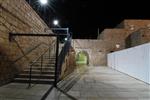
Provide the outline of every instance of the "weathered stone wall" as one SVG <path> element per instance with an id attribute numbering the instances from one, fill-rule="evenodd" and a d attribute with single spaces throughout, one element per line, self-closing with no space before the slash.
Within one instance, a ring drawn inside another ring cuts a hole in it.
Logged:
<path id="1" fill-rule="evenodd" d="M 127 31 L 124 29 L 106 29 L 101 33 L 100 38 L 101 40 L 106 41 L 107 41 L 108 44 L 106 44 L 106 48 L 104 48 L 108 51 L 107 52 L 120 50 L 125 48 L 125 42 L 124 41 L 127 36 Z M 119 49 L 118 47 L 117 49 L 116 45 L 120 45 Z"/>
<path id="2" fill-rule="evenodd" d="M 70 49 L 66 57 L 62 67 L 61 76 L 62 79 L 71 73 L 76 69 L 75 58 L 75 52 L 73 48 L 70 48 Z"/>
<path id="3" fill-rule="evenodd" d="M 10 43 L 9 38 L 9 32 L 26 33 L 38 33 L 45 32 L 45 29 L 49 29 L 48 27 L 36 13 L 27 3 L 25 0 L 0 0 L 0 85 L 10 81 L 18 71 L 20 71 L 29 64 L 29 62 L 36 58 L 47 48 L 47 46 L 41 43 L 50 44 L 53 40 L 52 38 L 38 37 L 15 37 Z M 29 52 L 37 46 L 37 45 L 41 45 L 31 52 Z"/>
<path id="4" fill-rule="evenodd" d="M 115 51 L 123 49 L 127 48 L 126 47 L 126 43 L 128 43 L 124 40 L 127 40 L 127 36 L 128 37 L 132 34 L 140 30 L 144 30 L 143 31 L 139 33 L 144 34 L 140 36 L 144 36 L 140 38 L 143 40 L 142 41 L 137 39 L 138 40 L 135 40 L 137 38 L 131 38 L 134 39 L 133 41 L 138 41 L 142 43 L 139 44 L 147 43 L 145 42 L 149 41 L 149 32 L 145 30 L 149 30 L 150 28 L 150 20 L 135 20 L 131 19 L 129 20 L 125 20 L 114 29 L 105 29 L 98 37 L 98 39 L 103 39 L 101 40 L 107 41 L 108 44 L 106 44 L 107 46 L 107 48 L 106 48 L 108 52 L 111 51 Z M 120 46 L 120 48 L 116 48 L 116 44 L 119 44 Z M 145 37 L 144 35 L 145 33 Z"/>
<path id="5" fill-rule="evenodd" d="M 133 42 L 134 41 L 135 42 L 134 45 L 135 46 L 139 44 L 147 43 L 149 40 L 149 35 L 147 34 L 149 34 L 148 30 L 150 29 L 150 20 L 142 20 L 138 19 L 140 20 L 136 19 L 127 19 L 129 20 L 125 20 L 122 22 L 124 25 L 124 29 L 126 32 L 126 38 L 125 36 L 124 40 L 129 40 L 127 39 L 131 36 L 129 35 L 132 35 L 132 38 L 131 38 Z M 139 39 L 135 37 L 136 36 L 131 34 L 135 34 L 138 33 L 141 35 L 136 34 L 141 37 L 139 38 L 143 40 L 139 40 Z M 126 44 L 128 42 L 126 41 L 125 41 Z M 130 42 L 131 40 L 127 41 Z"/>
<path id="6" fill-rule="evenodd" d="M 137 20 L 131 19 L 129 20 L 125 20 L 123 21 L 124 25 L 124 29 L 127 29 L 129 32 L 129 34 L 132 34 L 132 32 L 136 31 L 142 28 L 150 28 L 150 20 L 139 20 L 141 19 Z"/>
<path id="7" fill-rule="evenodd" d="M 150 30 L 146 28 L 141 28 L 143 29 L 140 29 L 136 31 L 129 35 L 126 39 L 126 48 L 128 48 L 139 45 L 150 42 Z"/>

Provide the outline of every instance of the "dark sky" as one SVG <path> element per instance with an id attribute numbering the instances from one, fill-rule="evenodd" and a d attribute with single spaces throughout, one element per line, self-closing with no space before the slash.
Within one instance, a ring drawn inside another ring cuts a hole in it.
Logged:
<path id="1" fill-rule="evenodd" d="M 100 30 L 101 31 L 106 28 L 113 28 L 118 24 L 125 19 L 149 19 L 150 17 L 150 13 L 149 15 L 150 10 L 149 3 L 142 0 L 131 1 L 125 0 L 49 0 L 49 4 L 45 7 L 40 7 L 39 9 L 39 3 L 36 2 L 39 0 L 30 0 L 32 6 L 39 14 L 45 21 L 50 27 L 54 27 L 52 24 L 53 19 L 59 19 L 61 27 L 69 27 L 70 31 L 73 33 L 73 37 L 76 38 L 95 38 L 97 37 L 97 33 L 98 27 Z"/>

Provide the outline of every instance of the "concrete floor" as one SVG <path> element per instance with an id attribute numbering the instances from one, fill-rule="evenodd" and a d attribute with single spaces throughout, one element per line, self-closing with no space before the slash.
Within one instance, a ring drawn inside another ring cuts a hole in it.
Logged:
<path id="1" fill-rule="evenodd" d="M 46 100 L 150 100 L 150 85 L 144 83 L 140 81 L 128 76 L 124 74 L 111 69 L 107 67 L 85 67 L 81 68 L 71 75 L 71 77 L 64 80 L 64 82 L 72 84 L 72 85 L 67 84 L 72 88 L 68 90 L 64 88 L 53 88 L 53 89 L 48 96 Z M 27 89 L 27 84 L 24 84 L 13 83 L 0 87 L 0 100 L 41 100 L 42 97 L 51 86 L 49 85 L 34 85 L 31 89 Z M 76 77 L 75 78 L 72 76 L 81 76 L 80 78 Z M 77 81 L 72 81 L 73 77 Z"/>
<path id="2" fill-rule="evenodd" d="M 78 82 L 67 92 L 65 94 L 57 90 L 59 89 L 54 89 L 50 95 L 48 96 L 47 100 L 145 100 L 150 100 L 150 85 L 144 83 L 140 81 L 128 76 L 124 74 L 111 69 L 107 67 L 89 67 L 88 69 Z M 55 98 L 52 99 L 52 94 L 54 98 L 54 96 L 55 94 Z"/>
<path id="3" fill-rule="evenodd" d="M 48 90 L 51 86 L 49 85 L 42 85 L 36 84 L 38 85 L 32 85 L 32 88 L 29 89 L 27 84 L 14 83 L 10 83 L 10 84 L 0 87 L 0 100 L 41 100 L 41 99 L 43 96 Z"/>

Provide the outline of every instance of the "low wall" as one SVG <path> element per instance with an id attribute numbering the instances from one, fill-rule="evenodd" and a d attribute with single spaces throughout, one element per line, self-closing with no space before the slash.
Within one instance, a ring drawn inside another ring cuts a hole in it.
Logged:
<path id="1" fill-rule="evenodd" d="M 142 45 L 131 48 L 124 50 L 123 50 L 109 54 L 108 55 L 107 59 L 108 61 L 108 66 L 114 69 L 129 75 L 140 80 L 150 84 L 150 43 L 148 43 L 143 45 Z"/>

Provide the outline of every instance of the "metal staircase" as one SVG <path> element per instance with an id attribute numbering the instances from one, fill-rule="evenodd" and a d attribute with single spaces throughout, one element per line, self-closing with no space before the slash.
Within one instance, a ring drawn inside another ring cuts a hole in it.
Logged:
<path id="1" fill-rule="evenodd" d="M 61 79 L 60 80 L 61 76 L 62 66 L 68 53 L 71 46 L 71 43 L 72 39 L 70 34 L 37 34 L 27 33 L 29 34 L 23 33 L 9 33 L 9 39 L 11 42 L 13 38 L 17 36 L 19 37 L 22 36 L 30 36 L 35 37 L 33 36 L 44 37 L 56 37 L 56 41 L 54 41 L 54 46 L 53 43 L 49 47 L 48 45 L 48 49 L 38 57 L 35 61 L 31 62 L 27 68 L 26 68 L 14 78 L 14 82 L 24 83 L 28 83 L 30 88 L 32 83 L 37 84 L 54 84 L 52 85 L 57 86 L 57 84 Z M 60 50 L 59 46 L 61 37 L 64 37 L 62 36 L 67 36 L 67 40 L 64 43 L 63 47 Z M 54 49 L 54 53 L 53 51 Z"/>
<path id="2" fill-rule="evenodd" d="M 54 54 L 53 53 L 52 55 L 50 50 L 53 48 L 48 48 L 44 53 L 39 56 L 36 60 L 31 62 L 28 67 L 27 67 L 14 78 L 14 82 L 23 83 L 28 83 L 32 84 L 30 83 L 43 84 L 52 84 L 54 83 L 55 75 L 55 66 L 56 58 Z"/>

